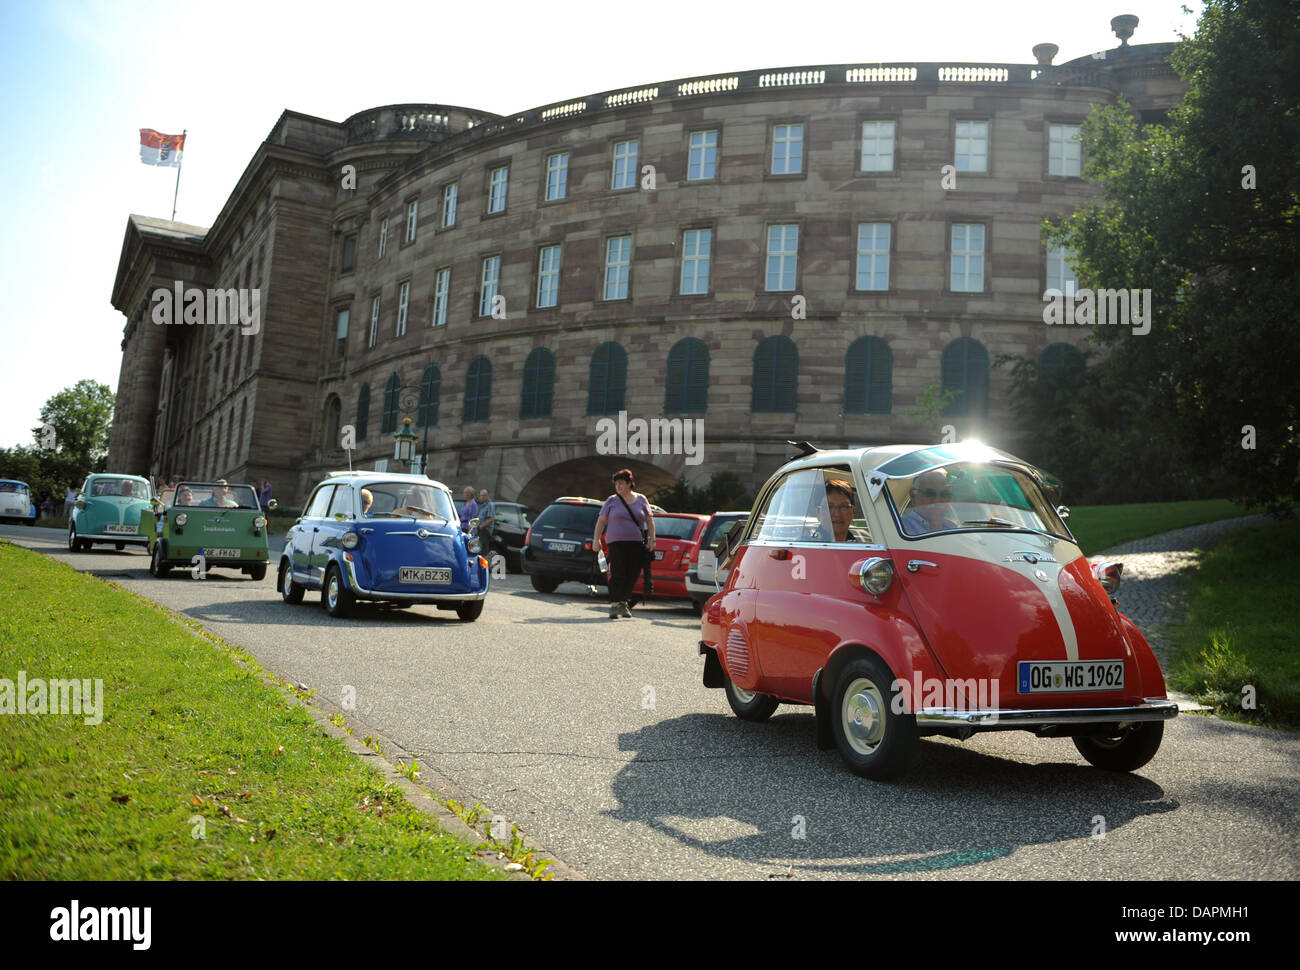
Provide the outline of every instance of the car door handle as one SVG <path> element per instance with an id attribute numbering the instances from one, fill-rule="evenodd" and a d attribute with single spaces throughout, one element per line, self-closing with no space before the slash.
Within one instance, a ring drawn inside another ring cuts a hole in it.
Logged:
<path id="1" fill-rule="evenodd" d="M 908 561 L 906 568 L 911 573 L 917 573 L 922 566 L 929 566 L 935 569 L 939 569 L 938 564 L 928 561 L 914 559 Z"/>

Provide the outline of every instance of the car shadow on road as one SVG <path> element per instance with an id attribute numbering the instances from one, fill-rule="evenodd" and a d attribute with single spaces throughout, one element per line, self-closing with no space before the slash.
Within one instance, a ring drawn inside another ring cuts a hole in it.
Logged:
<path id="1" fill-rule="evenodd" d="M 228 599 L 223 602 L 187 608 L 179 611 L 198 620 L 249 625 L 331 625 L 340 624 L 376 627 L 427 626 L 445 623 L 462 624 L 453 610 L 433 612 L 434 608 L 422 604 L 417 608 L 403 608 L 384 603 L 357 602 L 348 617 L 332 618 L 320 604 L 318 594 L 309 593 L 301 604 L 285 604 L 276 594 L 265 598 Z M 274 593 L 273 587 L 268 586 L 269 592 Z"/>
<path id="2" fill-rule="evenodd" d="M 876 876 L 957 869 L 1008 856 L 1024 845 L 1077 842 L 1085 852 L 1100 833 L 1113 832 L 1134 819 L 1176 810 L 1180 806 L 1157 784 L 1139 774 L 1108 773 L 1077 762 L 1024 763 L 948 740 L 923 739 L 909 773 L 893 783 L 874 782 L 854 776 L 843 765 L 837 751 L 817 751 L 812 713 L 789 712 L 757 725 L 722 714 L 689 714 L 619 735 L 620 749 L 637 753 L 616 777 L 612 787 L 620 807 L 605 814 L 618 820 L 641 823 L 689 847 L 716 856 L 761 863 L 776 860 L 812 874 Z M 1061 759 L 1074 759 L 1076 750 L 1067 738 L 1036 743 L 1057 745 Z"/>

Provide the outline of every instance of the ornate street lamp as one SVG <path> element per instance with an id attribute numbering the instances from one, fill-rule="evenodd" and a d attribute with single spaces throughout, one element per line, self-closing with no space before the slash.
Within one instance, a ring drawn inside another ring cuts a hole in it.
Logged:
<path id="1" fill-rule="evenodd" d="M 423 406 L 423 389 L 417 385 L 401 385 L 398 389 L 398 407 L 401 412 L 419 411 Z M 401 459 L 411 464 L 411 472 L 415 473 L 415 461 L 420 465 L 420 472 L 427 475 L 428 429 L 427 414 L 424 414 L 423 437 L 419 455 Z M 416 440 L 410 428 L 412 421 L 409 417 L 404 419 L 403 433 L 410 434 L 412 443 Z"/>
<path id="2" fill-rule="evenodd" d="M 394 458 L 396 462 L 404 462 L 411 466 L 414 461 L 414 448 L 417 438 L 411 429 L 412 421 L 408 416 L 403 422 L 401 430 L 393 435 L 395 441 Z"/>

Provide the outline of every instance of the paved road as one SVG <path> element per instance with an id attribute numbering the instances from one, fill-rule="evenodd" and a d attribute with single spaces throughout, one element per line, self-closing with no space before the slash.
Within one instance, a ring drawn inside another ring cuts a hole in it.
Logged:
<path id="1" fill-rule="evenodd" d="M 767 725 L 751 725 L 731 716 L 722 693 L 701 687 L 697 619 L 676 604 L 638 609 L 635 619 L 612 621 L 583 587 L 565 584 L 557 595 L 538 596 L 516 575 L 498 583 L 480 620 L 470 625 L 430 608 L 372 608 L 345 622 L 328 619 L 314 594 L 296 608 L 280 602 L 271 576 L 261 583 L 215 571 L 202 583 L 183 576 L 154 580 L 140 551 L 68 554 L 52 531 L 0 527 L 1 534 L 103 576 L 201 621 L 208 629 L 247 648 L 268 668 L 337 700 L 345 684 L 356 688 L 358 718 L 400 744 L 588 878 L 795 878 L 1182 879 L 1294 879 L 1300 876 L 1300 827 L 1293 798 L 1300 785 L 1300 737 L 1183 714 L 1167 726 L 1164 746 L 1153 762 L 1136 775 L 1113 775 L 1088 767 L 1068 741 L 1040 740 L 1020 732 L 924 741 L 914 768 L 902 781 L 886 785 L 860 780 L 843 769 L 836 751 L 817 751 L 809 709 L 783 707 Z M 1104 817 L 1105 839 L 1092 838 L 1096 816 Z"/>

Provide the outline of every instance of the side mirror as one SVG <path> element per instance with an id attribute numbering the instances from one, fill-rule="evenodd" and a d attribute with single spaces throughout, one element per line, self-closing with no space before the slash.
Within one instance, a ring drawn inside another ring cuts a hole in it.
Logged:
<path id="1" fill-rule="evenodd" d="M 472 533 L 476 533 L 478 528 L 479 522 L 480 521 L 478 517 L 474 517 L 469 520 L 469 531 Z"/>
<path id="2" fill-rule="evenodd" d="M 1056 512 L 1063 522 L 1068 523 L 1070 515 L 1070 511 L 1068 507 L 1062 505 L 1056 507 Z"/>
<path id="3" fill-rule="evenodd" d="M 266 506 L 268 512 L 277 508 L 279 503 L 276 499 L 272 498 L 268 502 Z"/>

